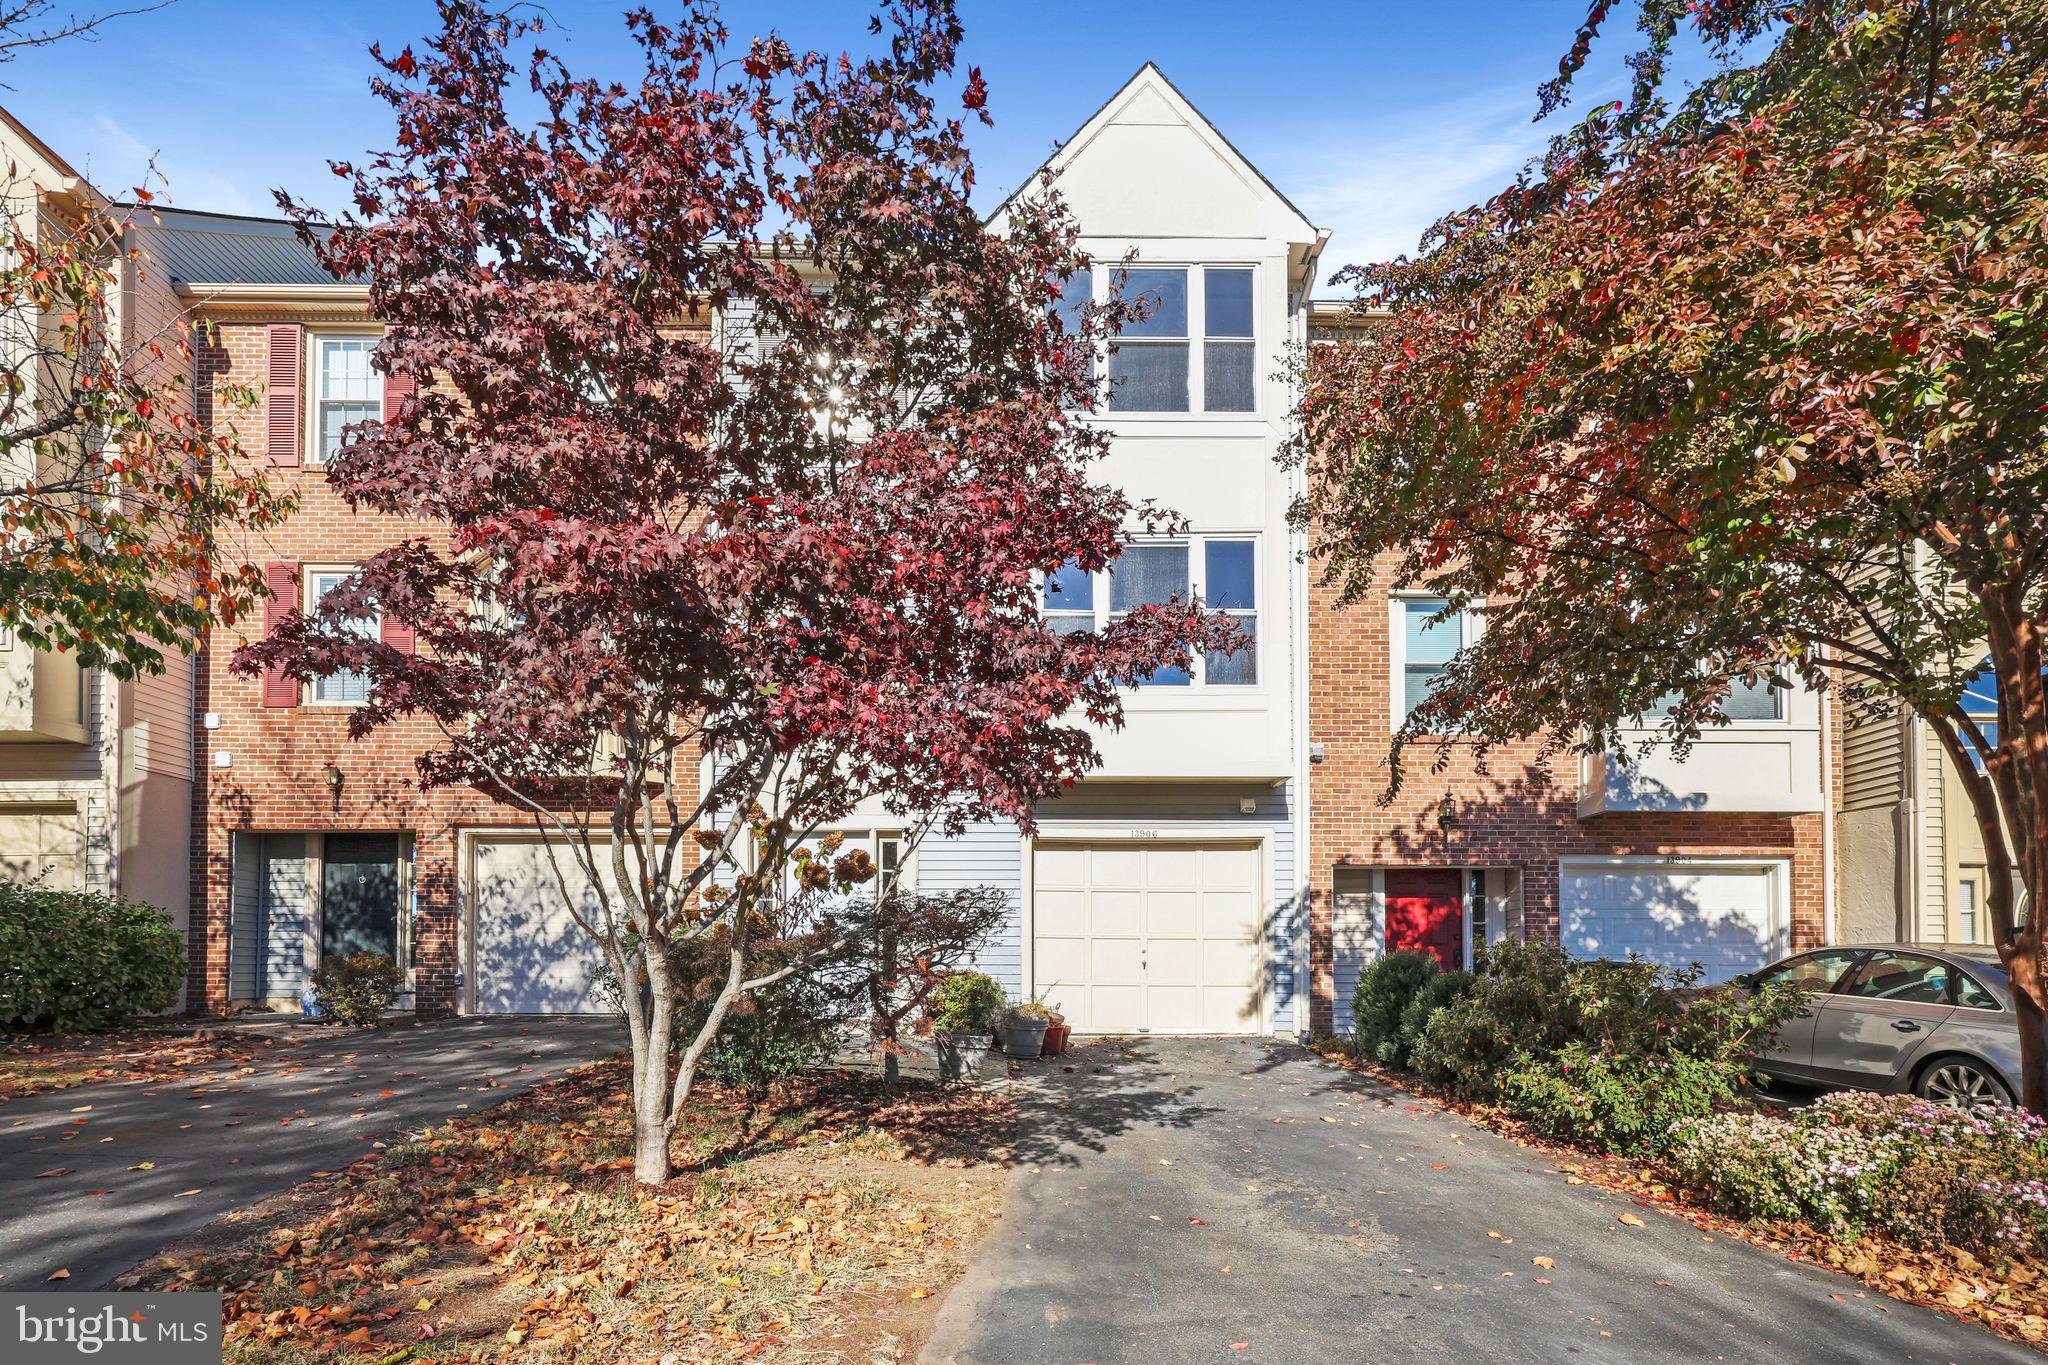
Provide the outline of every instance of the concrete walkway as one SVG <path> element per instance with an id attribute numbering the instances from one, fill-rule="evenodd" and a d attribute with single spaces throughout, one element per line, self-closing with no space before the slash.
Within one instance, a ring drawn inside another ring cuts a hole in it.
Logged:
<path id="1" fill-rule="evenodd" d="M 624 1025 L 610 1017 L 450 1020 L 374 1031 L 326 1031 L 315 1041 L 268 1051 L 246 1063 L 205 1068 L 168 1083 L 123 1082 L 78 1087 L 0 1103 L 0 1291 L 96 1288 L 206 1222 L 290 1188 L 320 1171 L 335 1170 L 374 1150 L 376 1144 L 495 1104 L 566 1068 L 624 1050 Z"/>
<path id="2" fill-rule="evenodd" d="M 1413 1097 L 1273 1040 L 1154 1040 L 1097 1043 L 1068 1059 L 1074 1068 L 1021 1086 L 1022 1144 L 1001 1220 L 944 1306 L 924 1360 L 1029 1365 L 1033 1362 L 1565 1361 L 2040 1362 L 2041 1356 L 1977 1328 L 1867 1291 L 1860 1283 L 1718 1236 L 1590 1185 L 1569 1185 L 1542 1156 Z"/>

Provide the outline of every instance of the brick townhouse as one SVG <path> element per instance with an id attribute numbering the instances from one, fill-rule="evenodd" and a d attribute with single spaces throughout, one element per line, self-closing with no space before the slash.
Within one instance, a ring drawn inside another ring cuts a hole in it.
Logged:
<path id="1" fill-rule="evenodd" d="M 459 879 L 485 875 L 507 903 L 544 897 L 526 815 L 471 789 L 420 790 L 414 757 L 439 738 L 425 719 L 395 725 L 362 742 L 347 736 L 348 713 L 364 695 L 363 679 L 341 674 L 302 685 L 280 675 L 245 677 L 230 668 L 235 649 L 262 634 L 265 618 L 216 631 L 199 657 L 193 701 L 199 783 L 192 805 L 190 1002 L 205 1010 L 247 1001 L 294 1007 L 309 974 L 325 956 L 368 949 L 384 952 L 411 968 L 415 1006 L 427 1013 L 489 1009 L 492 1002 L 467 989 L 466 965 L 477 964 L 532 1013 L 588 1008 L 583 956 L 563 916 L 546 937 L 527 921 L 493 920 L 474 941 L 460 915 Z M 272 620 L 293 606 L 309 607 L 366 556 L 410 537 L 442 535 L 436 524 L 351 509 L 328 485 L 325 470 L 346 424 L 380 417 L 408 388 L 371 366 L 381 329 L 368 318 L 366 288 L 330 279 L 282 221 L 166 210 L 149 233 L 149 250 L 206 329 L 196 362 L 202 405 L 232 384 L 254 386 L 265 395 L 255 410 L 220 405 L 202 416 L 234 427 L 244 451 L 261 454 L 277 483 L 298 493 L 299 511 L 257 544 L 231 547 L 265 566 Z M 385 642 L 411 648 L 410 633 L 396 622 L 377 624 Z M 552 978 L 574 964 L 574 994 L 562 993 Z"/>
<path id="2" fill-rule="evenodd" d="M 1047 162 L 1097 261 L 1130 261 L 1130 281 L 1160 304 L 1105 365 L 1121 381 L 1099 417 L 1112 441 L 1100 475 L 1183 514 L 1181 532 L 1138 537 L 1111 570 L 1049 582 L 1044 609 L 1061 627 L 1096 626 L 1137 605 L 1191 594 L 1230 612 L 1257 644 L 1243 655 L 1203 657 L 1130 693 L 1126 726 L 1096 734 L 1103 765 L 1073 791 L 1040 807 L 1036 832 L 991 823 L 913 847 L 882 812 L 857 814 L 843 831 L 926 890 L 990 884 L 1007 892 L 1014 913 L 982 962 L 1013 996 L 1051 999 L 1081 1032 L 1301 1034 L 1343 1029 L 1358 968 L 1389 947 L 1420 946 L 1460 963 L 1476 944 L 1518 934 L 1558 939 L 1575 952 L 1702 960 L 1719 979 L 1828 933 L 1827 839 L 1838 749 L 1824 699 L 1802 691 L 1737 697 L 1733 724 L 1702 741 L 1685 765 L 1654 757 L 1634 771 L 1597 759 L 1536 762 L 1533 747 L 1495 753 L 1486 774 L 1461 755 L 1440 775 L 1419 764 L 1398 802 L 1381 806 L 1384 753 L 1400 711 L 1473 624 L 1423 628 L 1434 606 L 1383 580 L 1367 602 L 1338 609 L 1286 520 L 1301 475 L 1275 463 L 1295 408 L 1286 355 L 1343 327 L 1336 309 L 1310 302 L 1327 238 L 1156 69 L 1148 64 L 1090 115 Z M 408 965 L 421 1012 L 549 1013 L 597 1010 L 594 952 L 560 902 L 543 846 L 522 815 L 472 790 L 419 791 L 413 758 L 433 738 L 423 721 L 356 743 L 345 732 L 362 680 L 338 675 L 305 685 L 231 672 L 232 652 L 266 625 L 250 619 L 209 639 L 192 678 L 191 1004 L 208 1010 L 247 1000 L 294 1006 L 310 971 L 330 954 L 377 948 Z M 213 326 L 196 365 L 204 417 L 229 424 L 303 500 L 298 514 L 259 543 L 228 547 L 266 565 L 276 612 L 314 601 L 366 555 L 435 526 L 349 510 L 327 486 L 324 470 L 345 425 L 380 415 L 399 393 L 371 363 L 379 335 L 362 286 L 329 280 L 283 222 L 167 211 L 145 246 L 182 304 Z M 257 411 L 209 404 L 230 380 L 264 391 Z M 1081 286 L 1101 294 L 1112 275 L 1103 267 Z"/>
<path id="3" fill-rule="evenodd" d="M 1308 943 L 1312 1031 L 1344 1031 L 1360 967 L 1389 948 L 1422 948 L 1450 964 L 1469 963 L 1474 946 L 1513 936 L 1558 941 L 1577 956 L 1640 955 L 1673 964 L 1700 961 L 1713 981 L 1835 937 L 1830 836 L 1839 802 L 1841 731 L 1832 698 L 1803 689 L 1738 691 L 1726 704 L 1730 723 L 1703 736 L 1683 764 L 1661 751 L 1627 769 L 1604 755 L 1544 757 L 1536 740 L 1495 750 L 1483 760 L 1454 740 L 1440 772 L 1433 740 L 1411 749 L 1398 798 L 1386 803 L 1388 741 L 1440 665 L 1482 625 L 1474 612 L 1431 626 L 1444 602 L 1406 589 L 1388 555 L 1361 601 L 1340 606 L 1336 590 L 1312 578 L 1309 593 L 1310 874 Z M 1314 344 L 1341 345 L 1358 321 L 1334 301 L 1313 306 Z"/>

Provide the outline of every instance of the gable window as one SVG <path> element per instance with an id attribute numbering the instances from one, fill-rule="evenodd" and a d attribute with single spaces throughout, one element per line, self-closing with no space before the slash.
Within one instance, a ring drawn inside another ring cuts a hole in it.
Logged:
<path id="1" fill-rule="evenodd" d="M 351 425 L 382 418 L 383 378 L 371 366 L 371 358 L 380 339 L 376 334 L 342 334 L 318 332 L 311 334 L 311 360 L 312 382 L 309 386 L 314 463 L 328 463 L 339 453 L 344 443 L 343 431 Z"/>
<path id="2" fill-rule="evenodd" d="M 1184 412 L 1189 410 L 1190 340 L 1188 326 L 1188 271 L 1184 269 L 1130 268 L 1124 286 L 1126 297 L 1148 301 L 1149 316 L 1130 322 L 1111 344 L 1109 371 L 1112 383 L 1109 408 L 1114 412 Z"/>
<path id="3" fill-rule="evenodd" d="M 1144 266 L 1131 267 L 1121 273 L 1122 296 L 1149 304 L 1148 316 L 1131 322 L 1108 345 L 1109 412 L 1122 414 L 1251 413 L 1257 410 L 1256 271 L 1250 266 Z M 1067 281 L 1056 311 L 1071 331 L 1080 306 L 1098 282 L 1084 273 Z"/>
<path id="4" fill-rule="evenodd" d="M 1395 689 L 1394 724 L 1397 729 L 1439 687 L 1452 657 L 1476 638 L 1476 616 L 1470 610 L 1458 610 L 1443 616 L 1450 604 L 1446 598 L 1426 596 L 1405 596 L 1394 598 L 1392 626 Z"/>
<path id="5" fill-rule="evenodd" d="M 310 701 L 315 704 L 358 705 L 369 700 L 371 688 L 368 676 L 355 672 L 336 672 L 311 680 Z M 308 570 L 305 574 L 306 611 L 311 614 L 326 597 L 353 576 L 353 567 Z M 382 618 L 373 616 L 367 619 L 354 619 L 345 623 L 349 632 L 370 640 L 379 639 Z"/>
<path id="6" fill-rule="evenodd" d="M 1191 661 L 1191 668 L 1158 668 L 1143 681 L 1147 686 L 1248 686 L 1257 684 L 1257 540 L 1248 536 L 1200 535 L 1133 543 L 1104 571 L 1091 575 L 1072 563 L 1046 575 L 1041 604 L 1048 625 L 1058 633 L 1096 631 L 1144 606 L 1194 600 L 1227 615 L 1248 644 L 1235 652 L 1208 651 Z"/>
<path id="7" fill-rule="evenodd" d="M 1212 267 L 1205 269 L 1205 345 L 1203 351 L 1204 411 L 1249 413 L 1254 410 L 1255 352 L 1253 340 L 1253 273 L 1249 268 L 1229 269 Z"/>

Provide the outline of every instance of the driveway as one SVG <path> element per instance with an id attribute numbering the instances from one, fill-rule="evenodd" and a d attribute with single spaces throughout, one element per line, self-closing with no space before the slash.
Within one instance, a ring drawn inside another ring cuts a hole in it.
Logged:
<path id="1" fill-rule="evenodd" d="M 237 1064 L 195 1071 L 171 1083 L 124 1082 L 73 1088 L 0 1103 L 0 1290 L 95 1288 L 212 1219 L 288 1189 L 319 1172 L 338 1169 L 374 1150 L 376 1143 L 487 1108 L 560 1071 L 624 1049 L 624 1025 L 609 1017 L 448 1021 L 336 1035 Z"/>
<path id="2" fill-rule="evenodd" d="M 1291 1362 L 1333 1359 L 1491 1361 L 2040 1361 L 2039 1355 L 1973 1327 L 1882 1297 L 1848 1278 L 1790 1262 L 1587 1185 L 1570 1186 L 1546 1159 L 1432 1105 L 1273 1040 L 1155 1040 L 1101 1042 L 1070 1057 L 1073 1069 L 1024 1084 L 1020 1160 L 1010 1179 L 1003 1217 L 944 1306 L 924 1360 L 975 1362 Z M 1619 1223 L 1622 1211 L 1640 1216 L 1642 1228 Z"/>

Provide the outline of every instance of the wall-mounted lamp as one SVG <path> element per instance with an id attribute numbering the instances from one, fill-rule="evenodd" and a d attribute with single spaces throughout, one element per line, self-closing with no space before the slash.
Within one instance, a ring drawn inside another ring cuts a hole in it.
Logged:
<path id="1" fill-rule="evenodd" d="M 323 769 L 323 779 L 333 798 L 338 805 L 344 781 L 344 774 L 337 764 L 330 762 Z"/>
<path id="2" fill-rule="evenodd" d="M 1436 817 L 1439 828 L 1445 830 L 1453 828 L 1457 822 L 1457 815 L 1450 796 L 1446 794 L 1438 803 Z"/>

